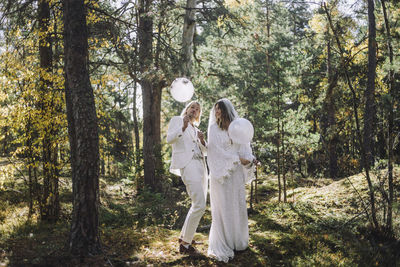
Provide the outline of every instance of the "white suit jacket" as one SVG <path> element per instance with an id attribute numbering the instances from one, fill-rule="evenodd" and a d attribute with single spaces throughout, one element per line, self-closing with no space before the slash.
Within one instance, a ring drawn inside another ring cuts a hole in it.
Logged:
<path id="1" fill-rule="evenodd" d="M 167 142 L 172 145 L 172 155 L 171 159 L 170 172 L 179 176 L 180 176 L 180 169 L 185 168 L 192 158 L 194 154 L 194 149 L 196 145 L 198 145 L 203 155 L 203 161 L 205 162 L 204 156 L 205 156 L 207 148 L 200 141 L 194 133 L 188 130 L 189 126 L 182 133 L 183 122 L 183 118 L 180 116 L 174 116 L 170 121 L 168 128 L 167 137 Z M 199 131 L 195 126 L 196 132 Z"/>

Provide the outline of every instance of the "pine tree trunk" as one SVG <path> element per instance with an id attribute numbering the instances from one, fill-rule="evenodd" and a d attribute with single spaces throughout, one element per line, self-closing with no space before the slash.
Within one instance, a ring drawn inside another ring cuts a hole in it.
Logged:
<path id="1" fill-rule="evenodd" d="M 33 153 L 32 137 L 31 132 L 31 118 L 29 115 L 28 118 L 25 129 L 26 132 L 28 137 L 27 139 L 28 157 L 28 174 L 29 194 L 29 212 L 28 217 L 32 217 L 31 216 L 34 212 L 34 205 L 33 205 L 35 197 L 35 187 L 33 173 L 34 160 Z"/>
<path id="2" fill-rule="evenodd" d="M 96 113 L 93 90 L 90 83 L 88 68 L 88 32 L 86 22 L 84 0 L 64 0 L 64 45 L 65 67 L 65 86 L 68 126 L 70 144 L 73 188 L 73 211 L 69 246 L 72 253 L 84 256 L 91 254 L 96 254 L 100 252 L 100 242 L 98 229 L 99 179 L 99 143 Z"/>
<path id="3" fill-rule="evenodd" d="M 150 82 L 150 81 L 143 79 L 141 82 L 142 87 L 143 105 L 143 148 L 144 170 L 144 184 L 157 191 L 160 189 L 159 181 L 157 177 L 160 173 L 161 169 L 160 162 L 161 156 L 160 123 L 161 93 L 161 89 Z"/>
<path id="4" fill-rule="evenodd" d="M 268 0 L 264 3 L 266 3 L 265 8 L 266 6 L 266 15 L 267 33 L 267 44 L 268 44 L 266 52 L 266 69 L 267 77 L 270 78 L 271 76 L 271 56 L 269 50 L 270 49 L 269 46 L 271 38 L 271 26 L 270 11 L 271 7 L 270 6 L 271 4 L 269 0 Z M 270 86 L 269 79 L 267 79 L 266 84 L 268 88 Z"/>
<path id="5" fill-rule="evenodd" d="M 153 67 L 152 43 L 153 41 L 153 22 L 152 17 L 147 15 L 151 8 L 152 0 L 139 0 L 139 24 L 138 29 L 139 51 L 140 72 L 144 74 L 140 81 L 142 91 L 143 103 L 143 149 L 144 171 L 144 184 L 154 190 L 159 190 L 159 182 L 157 178 L 158 172 L 161 167 L 161 151 L 160 122 L 161 98 L 161 89 L 155 82 L 151 75 L 145 74 L 151 71 Z"/>
<path id="6" fill-rule="evenodd" d="M 337 163 L 336 142 L 335 112 L 334 95 L 334 90 L 337 84 L 337 74 L 333 75 L 332 73 L 331 60 L 331 42 L 328 29 L 327 34 L 327 68 L 328 86 L 325 99 L 323 105 L 323 114 L 321 120 L 321 125 L 325 147 L 329 160 L 329 176 L 332 178 L 336 178 L 338 169 Z"/>
<path id="7" fill-rule="evenodd" d="M 286 183 L 287 185 L 286 176 L 286 160 L 285 141 L 284 122 L 282 121 L 281 131 L 282 153 L 282 170 L 283 194 L 283 199 L 286 204 L 287 201 L 287 192 Z"/>
<path id="8" fill-rule="evenodd" d="M 374 136 L 374 125 L 375 103 L 374 99 L 375 89 L 376 65 L 376 27 L 374 11 L 374 0 L 368 0 L 368 27 L 369 31 L 368 46 L 368 64 L 367 87 L 364 94 L 365 98 L 364 121 L 364 139 L 363 137 L 364 145 L 364 150 L 366 154 L 366 163 L 368 169 L 372 165 L 374 160 L 373 158 L 374 144 L 373 140 Z"/>
<path id="9" fill-rule="evenodd" d="M 135 151 L 135 164 L 136 184 L 138 191 L 140 188 L 140 182 L 139 180 L 141 168 L 141 159 L 142 155 L 140 147 L 140 142 L 139 125 L 137 111 L 138 111 L 137 106 L 137 93 L 138 85 L 137 81 L 138 73 L 138 68 L 136 63 L 131 70 L 130 73 L 131 78 L 134 80 L 133 103 L 133 109 L 132 113 L 134 126 L 134 135 L 135 145 L 134 143 Z M 138 38 L 135 38 L 135 49 L 137 50 L 139 49 L 139 45 Z M 136 24 L 138 25 L 139 23 L 139 18 L 138 11 L 135 15 Z"/>
<path id="10" fill-rule="evenodd" d="M 40 105 L 43 116 L 45 118 L 51 114 L 53 107 L 48 98 L 50 92 L 53 86 L 51 81 L 47 77 L 51 76 L 52 72 L 52 63 L 53 57 L 52 48 L 51 33 L 49 29 L 50 17 L 50 6 L 48 0 L 40 0 L 38 5 L 39 37 L 40 76 L 40 88 L 41 96 Z M 52 142 L 50 126 L 44 128 L 42 146 L 43 182 L 42 208 L 41 220 L 50 221 L 54 222 L 58 220 L 59 212 L 58 183 L 58 179 L 55 175 L 54 169 L 56 164 L 53 160 L 52 153 Z"/>
<path id="11" fill-rule="evenodd" d="M 184 23 L 182 39 L 182 45 L 181 74 L 182 76 L 190 78 L 191 74 L 192 63 L 193 43 L 193 39 L 195 31 L 195 14 L 196 0 L 186 0 L 186 11 L 184 19 Z"/>
<path id="12" fill-rule="evenodd" d="M 278 200 L 281 201 L 282 195 L 281 175 L 281 168 L 280 163 L 281 159 L 280 150 L 280 139 L 278 136 L 277 143 L 277 168 L 278 186 Z M 278 123 L 278 128 L 279 126 L 279 121 Z M 279 136 L 279 133 L 278 134 Z"/>
<path id="13" fill-rule="evenodd" d="M 388 74 L 389 78 L 388 82 L 389 92 L 388 115 L 388 145 L 387 149 L 388 155 L 388 189 L 389 193 L 388 204 L 388 211 L 386 224 L 386 228 L 388 229 L 389 233 L 393 233 L 393 221 L 392 217 L 393 213 L 394 188 L 393 181 L 393 155 L 394 133 L 394 102 L 394 74 L 393 65 L 394 55 L 392 46 L 390 29 L 388 16 L 386 8 L 385 0 L 381 0 L 382 6 L 382 10 L 384 18 L 385 23 L 387 44 L 388 48 L 389 60 L 391 67 Z"/>
<path id="14" fill-rule="evenodd" d="M 371 215 L 375 228 L 378 228 L 379 226 L 376 216 L 375 199 L 375 192 L 369 173 L 371 165 L 373 162 L 373 138 L 374 130 L 373 132 L 374 121 L 375 103 L 374 99 L 375 87 L 376 65 L 376 28 L 374 10 L 374 0 L 368 0 L 368 27 L 369 31 L 368 46 L 368 74 L 367 87 L 364 95 L 366 100 L 364 112 L 364 132 L 363 136 L 364 162 L 369 190 L 371 209 Z"/>
<path id="15" fill-rule="evenodd" d="M 136 168 L 135 166 L 136 173 L 138 176 L 138 171 L 139 169 L 141 156 L 140 149 L 140 141 L 139 128 L 137 114 L 137 99 L 136 101 L 137 93 L 137 84 L 135 81 L 134 85 L 133 100 L 133 111 L 132 111 L 134 127 L 134 131 L 135 149 L 135 162 Z"/>
<path id="16" fill-rule="evenodd" d="M 278 186 L 279 194 L 278 198 L 280 202 L 281 200 L 282 194 L 281 175 L 281 156 L 280 151 L 281 139 L 280 120 L 281 113 L 280 110 L 280 73 L 278 69 L 278 87 L 277 85 L 278 91 L 277 109 L 278 107 L 277 125 L 277 166 Z"/>

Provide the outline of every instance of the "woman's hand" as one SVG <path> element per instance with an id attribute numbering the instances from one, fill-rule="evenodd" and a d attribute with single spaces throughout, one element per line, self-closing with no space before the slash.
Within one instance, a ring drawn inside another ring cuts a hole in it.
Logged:
<path id="1" fill-rule="evenodd" d="M 182 132 L 184 132 L 188 126 L 189 123 L 191 119 L 192 118 L 188 115 L 186 115 L 183 119 L 183 123 Z"/>
<path id="2" fill-rule="evenodd" d="M 250 161 L 242 158 L 240 158 L 241 163 L 242 165 L 246 165 L 250 163 Z"/>
<path id="3" fill-rule="evenodd" d="M 251 163 L 257 166 L 260 165 L 260 162 L 256 159 L 254 157 L 253 161 L 245 160 L 247 159 L 240 158 L 241 164 L 244 165 L 249 165 L 247 164 Z"/>
<path id="4" fill-rule="evenodd" d="M 203 132 L 199 130 L 197 133 L 197 136 L 202 144 L 205 146 L 205 143 L 204 136 Z"/>

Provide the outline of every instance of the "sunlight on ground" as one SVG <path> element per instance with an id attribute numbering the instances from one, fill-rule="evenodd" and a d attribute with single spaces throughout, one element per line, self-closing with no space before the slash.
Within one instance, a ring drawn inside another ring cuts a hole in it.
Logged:
<path id="1" fill-rule="evenodd" d="M 179 253 L 178 239 L 180 232 L 179 230 L 163 231 L 162 230 L 160 234 L 160 229 L 156 227 L 152 233 L 157 235 L 151 237 L 153 240 L 149 242 L 148 246 L 143 247 L 143 249 L 136 255 L 143 261 L 153 261 L 160 262 L 160 257 L 165 261 L 171 261 L 176 260 L 182 257 Z M 200 234 L 196 234 L 195 238 L 196 240 L 204 242 L 204 244 L 196 246 L 201 252 L 206 253 L 205 248 L 205 244 L 208 238 L 207 236 Z"/>
<path id="2" fill-rule="evenodd" d="M 19 228 L 26 223 L 28 212 L 28 207 L 24 206 L 20 207 L 15 207 L 11 209 L 8 209 L 4 211 L 0 211 L 0 217 L 4 218 L 1 223 L 0 226 L 0 236 L 2 236 L 2 238 L 9 237 L 9 235 L 15 231 L 15 229 Z M 3 205 L 6 203 L 2 203 Z"/>

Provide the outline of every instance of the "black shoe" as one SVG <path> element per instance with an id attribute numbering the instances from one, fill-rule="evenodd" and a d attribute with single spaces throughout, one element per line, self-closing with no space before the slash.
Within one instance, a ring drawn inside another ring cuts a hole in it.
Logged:
<path id="1" fill-rule="evenodd" d="M 204 243 L 200 241 L 198 241 L 192 240 L 191 245 L 199 245 Z M 182 240 L 180 237 L 179 239 L 179 244 L 183 243 L 182 242 Z"/>
<path id="2" fill-rule="evenodd" d="M 179 250 L 180 254 L 184 254 L 188 255 L 192 257 L 198 257 L 203 255 L 196 249 L 196 248 L 191 245 L 190 244 L 188 248 L 187 249 L 184 245 L 180 244 Z"/>

